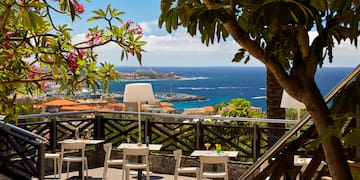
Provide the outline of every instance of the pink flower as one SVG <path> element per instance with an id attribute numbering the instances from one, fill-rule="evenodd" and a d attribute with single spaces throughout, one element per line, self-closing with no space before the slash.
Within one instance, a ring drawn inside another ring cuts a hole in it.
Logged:
<path id="1" fill-rule="evenodd" d="M 101 37 L 101 36 L 100 32 L 96 31 L 98 32 L 88 33 L 86 34 L 86 38 L 87 38 L 90 40 L 86 43 L 90 45 L 99 44 L 103 43 L 104 41 Z"/>
<path id="2" fill-rule="evenodd" d="M 134 48 L 130 48 L 129 53 L 130 51 L 130 54 L 134 56 L 135 55 L 135 51 Z"/>
<path id="3" fill-rule="evenodd" d="M 41 84 L 40 89 L 44 91 L 45 89 L 46 91 L 47 85 L 45 83 L 45 82 Z"/>
<path id="4" fill-rule="evenodd" d="M 72 62 L 69 62 L 69 65 L 70 69 L 75 70 L 78 68 L 78 64 L 74 61 L 70 61 Z"/>
<path id="5" fill-rule="evenodd" d="M 69 65 L 70 69 L 74 70 L 78 68 L 78 65 L 76 61 L 77 56 L 78 56 L 74 50 L 72 51 L 71 51 L 67 58 L 67 61 Z"/>
<path id="6" fill-rule="evenodd" d="M 35 75 L 35 73 L 30 71 L 29 73 L 29 77 L 30 79 L 34 79 Z"/>
<path id="7" fill-rule="evenodd" d="M 136 30 L 134 29 L 130 29 L 128 32 L 132 34 L 135 34 Z"/>
<path id="8" fill-rule="evenodd" d="M 10 53 L 7 53 L 6 58 L 8 60 L 12 58 L 13 58 L 14 54 Z"/>
<path id="9" fill-rule="evenodd" d="M 90 40 L 86 43 L 89 45 L 93 45 L 94 44 L 93 40 Z"/>
<path id="10" fill-rule="evenodd" d="M 84 6 L 85 5 L 81 4 L 76 3 L 78 2 L 72 1 L 73 6 L 75 11 L 82 14 L 83 13 L 85 12 Z"/>
<path id="11" fill-rule="evenodd" d="M 143 30 L 141 26 L 137 24 L 136 27 L 136 29 L 135 34 L 140 35 L 144 34 L 143 33 Z"/>
<path id="12" fill-rule="evenodd" d="M 126 26 L 128 29 L 130 25 L 134 23 L 132 20 L 128 20 L 127 22 L 126 20 Z"/>
<path id="13" fill-rule="evenodd" d="M 16 33 L 12 31 L 9 31 L 5 33 L 9 36 L 15 35 L 14 34 Z"/>
<path id="14" fill-rule="evenodd" d="M 32 67 L 33 71 L 39 73 L 40 71 L 41 70 L 34 65 L 32 65 Z"/>
<path id="15" fill-rule="evenodd" d="M 100 33 L 98 32 L 94 32 L 93 35 L 95 40 L 99 40 L 100 38 Z"/>
<path id="16" fill-rule="evenodd" d="M 80 58 L 84 58 L 86 54 L 86 50 L 84 49 L 80 49 L 79 52 L 79 56 Z"/>
<path id="17" fill-rule="evenodd" d="M 5 41 L 1 44 L 5 47 L 10 47 L 11 45 L 10 41 Z"/>

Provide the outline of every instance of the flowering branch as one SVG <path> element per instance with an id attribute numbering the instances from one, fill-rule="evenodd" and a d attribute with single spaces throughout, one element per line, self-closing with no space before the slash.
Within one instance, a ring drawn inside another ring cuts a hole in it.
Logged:
<path id="1" fill-rule="evenodd" d="M 5 115 L 16 119 L 16 112 L 13 105 L 16 100 L 16 94 L 20 93 L 25 95 L 44 92 L 47 82 L 54 82 L 60 85 L 59 91 L 63 90 L 69 94 L 73 93 L 84 85 L 90 88 L 98 88 L 101 83 L 106 91 L 107 90 L 109 81 L 117 80 L 118 76 L 114 66 L 108 63 L 97 63 L 97 55 L 94 51 L 95 48 L 106 45 L 111 42 L 118 44 L 122 53 L 121 60 L 127 58 L 129 53 L 137 58 L 141 64 L 141 53 L 146 42 L 141 41 L 142 33 L 141 27 L 137 25 L 132 27 L 131 23 L 127 22 L 117 27 L 113 21 L 122 22 L 121 16 L 125 12 L 121 12 L 117 9 L 112 9 L 109 4 L 105 10 L 99 10 L 93 11 L 96 15 L 87 21 L 100 20 L 105 20 L 107 23 L 107 27 L 101 27 L 90 28 L 85 40 L 77 43 L 72 43 L 72 38 L 70 33 L 71 29 L 66 25 L 56 25 L 53 20 L 53 13 L 69 14 L 72 21 L 79 17 L 86 9 L 80 0 L 51 1 L 43 0 L 8 0 L 0 3 L 0 78 L 0 100 L 2 104 L 0 107 L 0 112 L 4 112 Z M 12 99 L 7 99 L 11 95 Z"/>

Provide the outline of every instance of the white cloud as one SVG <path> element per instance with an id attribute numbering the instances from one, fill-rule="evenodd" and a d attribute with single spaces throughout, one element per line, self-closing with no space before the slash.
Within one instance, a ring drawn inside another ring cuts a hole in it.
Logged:
<path id="1" fill-rule="evenodd" d="M 335 44 L 333 50 L 333 62 L 331 63 L 327 60 L 329 59 L 324 60 L 324 64 L 327 66 L 340 66 L 353 67 L 358 65 L 359 63 L 358 56 L 359 58 L 360 53 L 353 43 L 352 45 L 349 39 L 341 41 L 339 45 L 335 39 L 334 41 Z M 309 32 L 310 42 L 314 41 L 312 40 L 319 34 L 316 32 Z M 358 41 L 360 40 L 358 37 Z"/>
<path id="2" fill-rule="evenodd" d="M 154 21 L 142 22 L 137 23 L 142 27 L 143 31 L 145 34 L 148 33 L 152 32 L 154 29 L 154 27 L 157 28 L 157 23 L 154 19 Z"/>
<path id="3" fill-rule="evenodd" d="M 152 52 L 195 52 L 193 53 L 208 52 L 214 53 L 221 52 L 230 52 L 234 53 L 239 47 L 233 40 L 229 38 L 226 42 L 223 42 L 211 44 L 207 47 L 205 44 L 201 43 L 201 40 L 197 37 L 192 37 L 188 34 L 184 32 L 175 32 L 175 33 L 164 35 L 153 35 L 145 36 L 143 39 L 149 43 L 144 47 L 149 53 Z"/>
<path id="4" fill-rule="evenodd" d="M 145 33 L 143 40 L 148 43 L 143 47 L 146 51 L 143 55 L 143 65 L 146 66 L 224 66 L 245 65 L 241 62 L 236 64 L 230 62 L 233 56 L 240 47 L 232 38 L 228 38 L 226 42 L 215 43 L 208 46 L 202 43 L 199 37 L 192 37 L 182 29 L 177 30 L 170 34 L 168 33 L 159 33 L 159 29 L 154 27 L 157 25 L 155 21 L 140 23 Z M 360 53 L 348 40 L 340 44 L 335 46 L 334 53 L 334 62 L 329 65 L 331 66 L 356 66 L 358 63 L 357 57 L 359 57 Z M 135 66 L 139 65 L 135 57 L 129 56 L 129 60 L 121 61 L 120 56 L 121 48 L 113 42 L 104 46 L 95 48 L 95 50 L 99 55 L 99 62 L 107 61 L 116 65 Z M 253 57 L 250 62 L 244 66 L 256 66 L 263 65 Z M 79 42 L 85 39 L 85 33 L 74 36 L 74 42 Z M 309 32 L 310 40 L 311 42 L 317 34 L 316 32 Z M 326 60 L 324 64 L 328 64 Z"/>

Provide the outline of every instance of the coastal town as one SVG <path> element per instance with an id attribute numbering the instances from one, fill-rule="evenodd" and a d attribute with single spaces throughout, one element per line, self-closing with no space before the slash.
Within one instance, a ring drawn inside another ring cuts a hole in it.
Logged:
<path id="1" fill-rule="evenodd" d="M 131 109 L 137 109 L 137 107 L 130 107 L 134 104 L 123 102 L 124 92 L 105 92 L 101 89 L 94 91 L 84 88 L 70 97 L 68 97 L 64 94 L 59 94 L 58 89 L 56 84 L 48 83 L 46 93 L 32 98 L 35 103 L 33 107 L 36 109 L 41 109 L 41 113 L 50 112 L 70 111 L 93 110 L 112 110 L 121 111 Z M 165 92 L 154 92 L 155 101 L 148 102 L 142 105 L 141 109 L 146 112 L 169 113 L 179 113 L 171 102 L 191 101 L 198 101 L 207 100 L 207 98 L 196 95 L 183 93 Z M 179 79 L 186 78 L 188 77 L 177 75 L 171 71 L 171 73 L 157 72 L 149 68 L 147 69 L 138 69 L 133 72 L 119 72 L 121 80 L 135 81 L 148 80 L 158 80 Z M 189 114 L 203 114 L 210 115 L 213 109 L 209 107 L 202 107 L 200 108 L 192 108 L 184 109 L 184 113 Z"/>

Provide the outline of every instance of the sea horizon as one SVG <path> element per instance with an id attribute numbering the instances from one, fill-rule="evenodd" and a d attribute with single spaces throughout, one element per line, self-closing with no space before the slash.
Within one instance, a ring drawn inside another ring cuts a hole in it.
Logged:
<path id="1" fill-rule="evenodd" d="M 186 108 L 198 108 L 206 106 L 212 106 L 224 102 L 228 102 L 232 99 L 239 98 L 243 98 L 251 102 L 252 106 L 261 108 L 263 112 L 266 111 L 266 68 L 261 66 L 244 66 L 198 67 L 145 67 L 128 67 L 116 66 L 116 69 L 121 72 L 133 72 L 137 69 L 145 68 L 149 68 L 156 72 L 174 73 L 181 76 L 190 77 L 190 78 L 170 80 L 138 80 L 134 81 L 130 80 L 115 82 L 111 82 L 108 89 L 112 92 L 123 92 L 125 85 L 129 83 L 134 83 L 143 82 L 152 84 L 154 92 L 159 92 L 182 93 L 201 96 L 206 98 L 208 100 L 198 101 L 172 102 L 179 112 L 181 112 Z M 324 67 L 322 68 L 318 68 L 315 79 L 324 97 L 332 89 L 348 74 L 355 68 L 353 67 Z"/>

